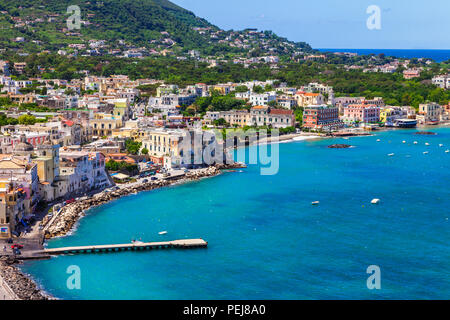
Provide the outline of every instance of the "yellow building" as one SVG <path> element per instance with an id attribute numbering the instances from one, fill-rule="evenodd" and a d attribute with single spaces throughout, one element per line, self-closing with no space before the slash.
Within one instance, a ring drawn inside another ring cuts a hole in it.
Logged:
<path id="1" fill-rule="evenodd" d="M 181 131 L 173 130 L 150 130 L 152 131 L 147 131 L 141 134 L 138 140 L 142 141 L 141 153 L 144 148 L 148 150 L 148 154 L 151 158 L 153 162 L 163 164 L 164 157 L 171 157 L 175 158 L 180 156 L 179 143 L 182 138 L 183 134 Z"/>
<path id="2" fill-rule="evenodd" d="M 388 122 L 389 117 L 392 115 L 393 109 L 389 108 L 385 108 L 387 109 L 382 109 L 380 113 L 380 120 L 383 124 L 384 123 Z"/>
<path id="3" fill-rule="evenodd" d="M 223 95 L 225 95 L 229 94 L 231 90 L 231 86 L 227 85 L 215 85 L 212 90 L 216 91 Z"/>
<path id="4" fill-rule="evenodd" d="M 230 111 L 220 112 L 220 117 L 224 119 L 230 126 L 234 126 L 243 127 L 249 125 L 250 125 L 251 119 L 251 113 L 246 110 L 232 110 Z"/>
<path id="5" fill-rule="evenodd" d="M 54 163 L 53 158 L 49 157 L 41 157 L 33 159 L 33 162 L 37 164 L 37 170 L 40 183 L 41 182 L 53 182 L 54 178 L 55 178 L 54 171 Z"/>

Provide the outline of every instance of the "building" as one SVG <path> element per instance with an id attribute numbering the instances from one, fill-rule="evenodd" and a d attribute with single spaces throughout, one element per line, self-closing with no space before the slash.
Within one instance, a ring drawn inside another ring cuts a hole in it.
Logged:
<path id="1" fill-rule="evenodd" d="M 242 127 L 251 125 L 251 120 L 250 122 L 251 117 L 250 113 L 246 110 L 244 109 L 242 110 L 233 110 L 220 112 L 220 118 L 222 118 L 231 126 Z"/>
<path id="2" fill-rule="evenodd" d="M 304 107 L 310 105 L 323 105 L 325 102 L 324 96 L 320 93 L 315 93 L 300 91 L 298 91 L 294 96 L 297 100 L 297 105 L 300 107 Z"/>
<path id="3" fill-rule="evenodd" d="M 399 119 L 410 119 L 415 118 L 415 109 L 412 107 L 405 107 L 392 106 L 381 109 L 380 114 L 380 122 L 384 123 L 387 126 L 394 126 Z"/>
<path id="4" fill-rule="evenodd" d="M 450 87 L 450 75 L 448 74 L 446 75 L 442 75 L 436 76 L 432 78 L 432 83 L 437 86 L 443 89 L 449 89 Z"/>
<path id="5" fill-rule="evenodd" d="M 14 69 L 15 69 L 17 73 L 22 74 L 24 71 L 27 65 L 27 63 L 25 62 L 18 62 L 14 63 Z"/>
<path id="6" fill-rule="evenodd" d="M 441 116 L 443 112 L 443 109 L 439 104 L 435 103 L 429 103 L 425 104 L 420 104 L 419 107 L 419 111 L 417 117 L 418 122 L 421 124 L 436 123 L 440 121 Z"/>
<path id="7" fill-rule="evenodd" d="M 268 106 L 270 102 L 275 101 L 276 101 L 276 94 L 274 93 L 267 93 L 259 94 L 251 93 L 249 96 L 249 102 L 254 106 L 258 106 L 256 105 L 263 106 Z"/>
<path id="8" fill-rule="evenodd" d="M 303 127 L 315 130 L 332 130 L 337 129 L 342 127 L 343 125 L 339 118 L 339 111 L 338 107 L 329 106 L 325 105 L 312 105 L 304 108 L 303 115 Z"/>
<path id="9" fill-rule="evenodd" d="M 411 79 L 415 78 L 420 77 L 421 71 L 418 69 L 408 69 L 403 71 L 403 75 L 405 79 Z"/>
<path id="10" fill-rule="evenodd" d="M 274 128 L 278 128 L 295 127 L 295 116 L 292 110 L 276 109 L 264 106 L 256 106 L 251 108 L 250 113 L 250 120 L 248 121 L 248 125 L 253 126 L 271 126 Z"/>
<path id="11" fill-rule="evenodd" d="M 296 107 L 297 105 L 297 99 L 293 98 L 295 97 L 285 95 L 281 95 L 276 98 L 276 104 L 280 106 L 287 109 L 292 109 Z"/>
<path id="12" fill-rule="evenodd" d="M 344 114 L 342 119 L 346 124 L 369 123 L 376 123 L 380 121 L 380 107 L 374 105 L 360 104 L 352 104 L 344 107 Z"/>
<path id="13" fill-rule="evenodd" d="M 24 142 L 15 148 L 15 154 L 10 155 L 4 155 L 0 160 L 0 238 L 9 238 L 13 234 L 17 234 L 19 225 L 26 226 L 26 222 L 23 220 L 27 220 L 34 214 L 37 204 L 40 199 L 38 191 L 38 183 L 37 166 L 30 161 L 29 155 L 25 156 L 17 155 L 16 154 L 26 154 L 31 150 L 32 146 Z"/>
<path id="14" fill-rule="evenodd" d="M 182 138 L 184 131 L 182 130 L 174 130 L 156 129 L 152 129 L 144 132 L 143 136 L 139 137 L 142 143 L 142 149 L 147 149 L 152 162 L 162 165 L 164 164 L 164 158 L 165 156 L 169 157 L 180 156 L 179 144 Z"/>

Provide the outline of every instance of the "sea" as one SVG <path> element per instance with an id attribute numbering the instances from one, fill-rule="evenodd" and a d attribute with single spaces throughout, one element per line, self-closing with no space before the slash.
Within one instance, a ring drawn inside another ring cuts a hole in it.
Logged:
<path id="1" fill-rule="evenodd" d="M 393 56 L 399 58 L 405 58 L 409 59 L 414 58 L 427 58 L 432 59 L 437 62 L 441 62 L 445 61 L 450 60 L 450 50 L 432 49 L 335 49 L 323 48 L 321 49 L 317 49 L 323 52 L 347 52 L 356 53 L 359 55 L 378 54 L 382 53 L 388 56 Z"/>
<path id="2" fill-rule="evenodd" d="M 450 299 L 450 153 L 444 152 L 450 148 L 450 127 L 434 127 L 428 130 L 438 133 L 432 136 L 416 135 L 416 129 L 381 131 L 372 136 L 298 141 L 277 144 L 273 156 L 279 155 L 279 171 L 274 175 L 261 175 L 262 164 L 250 164 L 248 168 L 197 181 L 128 196 L 89 210 L 71 235 L 48 241 L 48 247 L 59 247 L 100 244 L 130 243 L 133 238 L 147 242 L 191 238 L 202 238 L 208 241 L 208 248 L 184 250 L 176 249 L 60 256 L 40 261 L 27 261 L 21 268 L 38 282 L 45 291 L 61 299 L 289 299 Z M 349 149 L 329 149 L 329 145 L 338 143 L 353 145 Z M 380 199 L 379 204 L 370 204 L 374 198 Z M 75 272 L 79 281 L 74 283 Z"/>

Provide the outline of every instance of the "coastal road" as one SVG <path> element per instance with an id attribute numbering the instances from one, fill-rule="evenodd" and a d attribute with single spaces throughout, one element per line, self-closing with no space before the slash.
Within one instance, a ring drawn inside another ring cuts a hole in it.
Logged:
<path id="1" fill-rule="evenodd" d="M 17 296 L 15 295 L 0 275 L 0 300 L 18 300 Z"/>

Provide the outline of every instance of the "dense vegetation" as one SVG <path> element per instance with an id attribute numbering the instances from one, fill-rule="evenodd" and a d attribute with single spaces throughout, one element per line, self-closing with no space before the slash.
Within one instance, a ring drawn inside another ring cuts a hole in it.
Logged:
<path id="1" fill-rule="evenodd" d="M 112 159 L 105 163 L 105 167 L 108 171 L 112 171 L 116 172 L 118 171 L 123 172 L 129 175 L 134 175 L 138 172 L 138 168 L 136 164 L 130 164 L 124 161 L 116 161 Z"/>
<path id="2" fill-rule="evenodd" d="M 75 0 L 21 0 L 19 8 L 17 0 L 0 0 L 0 10 L 7 11 L 11 16 L 22 17 L 32 20 L 44 17 L 50 14 L 60 14 L 50 24 L 46 21 L 34 24 L 29 28 L 16 28 L 12 31 L 4 32 L 0 36 L 0 41 L 10 45 L 10 39 L 14 37 L 24 37 L 34 40 L 41 41 L 50 49 L 56 49 L 70 41 L 76 43 L 88 39 L 104 39 L 110 41 L 116 41 L 120 39 L 126 39 L 133 44 L 140 45 L 148 44 L 150 40 L 160 38 L 163 31 L 169 32 L 176 42 L 181 44 L 187 48 L 201 46 L 204 39 L 192 30 L 192 27 L 214 27 L 205 20 L 197 17 L 193 13 L 165 0 L 109 0 L 97 1 Z M 74 4 L 80 7 L 82 21 L 89 21 L 90 25 L 83 25 L 80 31 L 81 37 L 74 36 L 68 39 L 62 31 L 66 27 L 66 20 L 69 16 L 66 9 Z M 0 21 L 0 25 L 14 24 L 6 15 Z M 28 46 L 33 46 L 28 41 Z"/>
<path id="3" fill-rule="evenodd" d="M 129 155 L 130 154 L 137 155 L 142 145 L 142 143 L 131 139 L 127 139 L 125 142 L 125 147 Z"/>
<path id="4" fill-rule="evenodd" d="M 86 43 L 90 39 L 106 40 L 110 48 L 123 48 L 123 45 L 160 49 L 160 45 L 177 52 L 195 49 L 206 55 L 217 55 L 231 53 L 242 53 L 244 50 L 223 43 L 211 42 L 208 35 L 203 35 L 192 29 L 196 27 L 208 27 L 213 31 L 220 30 L 204 19 L 197 17 L 191 12 L 178 6 L 167 0 L 108 0 L 98 1 L 76 0 L 21 0 L 18 7 L 18 0 L 0 0 L 0 11 L 8 12 L 0 15 L 0 47 L 20 50 L 26 52 L 40 52 L 47 49 L 53 52 L 66 47 L 71 43 Z M 82 24 L 80 30 L 67 30 L 67 20 L 72 14 L 67 12 L 69 6 L 80 6 Z M 285 40 L 268 31 L 266 35 L 270 39 L 280 42 Z M 311 50 L 310 46 L 304 43 L 297 43 L 296 47 Z M 11 40 L 22 36 L 26 41 L 18 43 Z M 26 24 L 16 23 L 15 18 L 26 20 Z M 170 38 L 174 43 L 160 43 L 166 38 Z"/>

